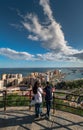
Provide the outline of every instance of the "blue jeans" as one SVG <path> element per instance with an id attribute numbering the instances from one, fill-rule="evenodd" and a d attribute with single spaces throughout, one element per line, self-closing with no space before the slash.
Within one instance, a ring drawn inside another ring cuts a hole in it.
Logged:
<path id="1" fill-rule="evenodd" d="M 47 112 L 48 117 L 50 114 L 50 112 L 52 104 L 52 100 L 46 100 L 46 104 Z"/>
<path id="2" fill-rule="evenodd" d="M 36 103 L 35 106 L 35 112 L 36 116 L 39 116 L 42 112 L 42 106 L 41 108 L 42 104 L 43 103 Z"/>

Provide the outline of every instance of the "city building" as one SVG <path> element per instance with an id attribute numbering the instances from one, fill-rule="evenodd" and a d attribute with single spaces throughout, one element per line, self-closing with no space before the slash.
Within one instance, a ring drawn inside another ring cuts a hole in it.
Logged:
<path id="1" fill-rule="evenodd" d="M 0 89 L 3 89 L 4 85 L 4 81 L 2 80 L 0 80 Z"/>

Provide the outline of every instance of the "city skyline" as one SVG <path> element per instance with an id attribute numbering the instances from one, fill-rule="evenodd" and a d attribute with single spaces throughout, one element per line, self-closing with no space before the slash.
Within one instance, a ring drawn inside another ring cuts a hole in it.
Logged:
<path id="1" fill-rule="evenodd" d="M 26 1 L 20 0 L 0 0 L 0 53 L 0 68 L 21 67 L 74 67 L 83 67 L 83 35 L 82 37 L 83 31 L 83 14 L 82 16 L 83 8 L 83 1 L 81 0 L 74 0 L 70 1 L 62 0 L 64 1 L 56 0 L 24 0 Z"/>

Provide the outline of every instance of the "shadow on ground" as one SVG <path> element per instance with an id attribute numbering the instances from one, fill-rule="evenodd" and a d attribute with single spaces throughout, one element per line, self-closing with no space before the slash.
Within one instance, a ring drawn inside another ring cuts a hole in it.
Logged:
<path id="1" fill-rule="evenodd" d="M 56 130 L 54 129 L 59 130 L 83 130 L 83 117 L 82 117 L 72 114 L 65 112 L 60 111 L 56 111 L 54 115 L 52 113 L 52 119 L 50 120 L 46 119 L 44 115 L 43 117 L 39 119 L 35 119 L 34 115 L 34 111 L 28 111 L 28 109 L 26 110 L 16 110 L 12 109 L 14 110 L 9 110 L 5 112 L 1 112 L 0 110 L 0 130 Z"/>

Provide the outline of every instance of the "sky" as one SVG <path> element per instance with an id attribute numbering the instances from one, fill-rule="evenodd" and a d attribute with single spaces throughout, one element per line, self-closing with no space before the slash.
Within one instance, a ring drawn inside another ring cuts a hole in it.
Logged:
<path id="1" fill-rule="evenodd" d="M 18 67 L 20 68 L 25 67 L 23 68 L 34 67 L 83 67 L 83 0 L 0 0 L 0 68 L 14 68 Z"/>

